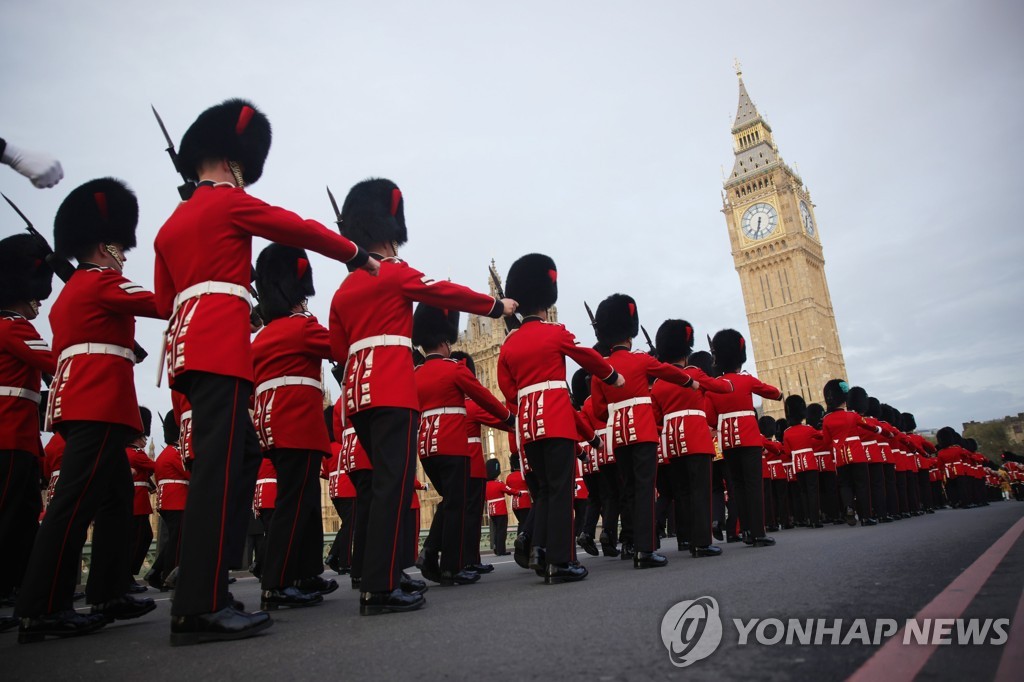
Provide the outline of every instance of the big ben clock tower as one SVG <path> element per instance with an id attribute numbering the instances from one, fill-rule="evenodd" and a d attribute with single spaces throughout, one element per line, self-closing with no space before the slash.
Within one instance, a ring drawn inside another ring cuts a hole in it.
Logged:
<path id="1" fill-rule="evenodd" d="M 739 99 L 736 118 L 732 130 L 735 158 L 734 166 L 724 185 L 723 204 L 735 266 L 741 283 L 757 374 L 761 380 L 779 387 L 785 394 L 800 394 L 809 402 L 822 402 L 821 390 L 827 379 L 847 376 L 825 272 L 821 238 L 809 192 L 796 172 L 783 162 L 767 122 L 762 118 L 748 95 L 738 65 Z M 765 401 L 765 414 L 782 417 L 782 402 Z"/>

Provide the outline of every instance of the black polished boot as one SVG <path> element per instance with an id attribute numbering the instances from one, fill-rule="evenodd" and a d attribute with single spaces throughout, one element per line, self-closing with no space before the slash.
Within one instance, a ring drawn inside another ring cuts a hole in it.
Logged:
<path id="1" fill-rule="evenodd" d="M 428 589 L 427 583 L 425 581 L 416 579 L 413 578 L 403 571 L 401 572 L 400 585 L 400 589 L 406 593 L 415 594 L 424 594 Z"/>
<path id="2" fill-rule="evenodd" d="M 689 550 L 692 557 L 698 558 L 701 557 L 711 557 L 720 556 L 722 552 L 721 548 L 713 545 L 702 547 L 697 547 L 691 546 Z"/>
<path id="3" fill-rule="evenodd" d="M 481 575 L 490 573 L 494 571 L 494 567 L 492 564 L 480 563 L 466 565 L 463 570 L 474 572 Z"/>
<path id="4" fill-rule="evenodd" d="M 176 567 L 172 569 L 162 581 L 164 587 L 170 590 L 175 590 L 180 568 Z"/>
<path id="5" fill-rule="evenodd" d="M 678 551 L 683 552 L 690 551 L 691 547 L 690 542 L 683 540 L 685 541 L 677 541 L 677 547 Z"/>
<path id="6" fill-rule="evenodd" d="M 619 558 L 622 560 L 631 560 L 635 558 L 636 552 L 635 547 L 630 543 L 623 542 L 621 548 Z"/>
<path id="7" fill-rule="evenodd" d="M 46 637 L 69 637 L 87 634 L 97 631 L 110 622 L 105 616 L 96 614 L 85 615 L 70 610 L 29 618 L 22 618 L 19 625 L 18 642 L 23 644 L 41 641 Z"/>
<path id="8" fill-rule="evenodd" d="M 144 575 L 144 580 L 152 587 L 162 592 L 167 590 L 163 583 L 161 576 L 155 571 L 151 570 Z"/>
<path id="9" fill-rule="evenodd" d="M 655 552 L 650 552 L 636 551 L 634 558 L 634 568 L 639 569 L 655 568 L 667 566 L 668 562 L 666 557 Z"/>
<path id="10" fill-rule="evenodd" d="M 480 574 L 470 571 L 462 570 L 457 572 L 447 571 L 442 571 L 440 575 L 440 585 L 445 586 L 466 585 L 478 582 L 480 578 Z"/>
<path id="11" fill-rule="evenodd" d="M 350 566 L 342 564 L 340 557 L 333 555 L 328 555 L 325 562 L 327 566 L 333 570 L 339 575 L 344 575 L 349 573 L 351 569 Z"/>
<path id="12" fill-rule="evenodd" d="M 148 587 L 144 585 L 133 579 L 132 583 L 129 586 L 128 594 L 137 594 L 145 592 L 148 590 Z"/>
<path id="13" fill-rule="evenodd" d="M 360 615 L 378 615 L 391 612 L 402 612 L 416 610 L 425 605 L 425 597 L 420 594 L 409 594 L 398 588 L 390 592 L 371 593 L 363 592 L 360 596 Z"/>
<path id="14" fill-rule="evenodd" d="M 616 546 L 611 540 L 610 536 L 606 531 L 602 531 L 599 538 L 603 555 L 607 557 L 614 557 L 619 556 L 620 552 Z"/>
<path id="15" fill-rule="evenodd" d="M 307 578 L 301 579 L 295 582 L 295 586 L 302 592 L 326 595 L 331 593 L 338 589 L 339 585 L 334 579 L 325 579 L 320 576 L 313 576 Z"/>
<path id="16" fill-rule="evenodd" d="M 847 507 L 845 514 L 845 520 L 848 526 L 855 526 L 856 524 L 855 512 L 852 507 Z"/>
<path id="17" fill-rule="evenodd" d="M 514 560 L 517 565 L 525 569 L 530 568 L 529 564 L 530 552 L 530 537 L 525 533 L 520 533 L 514 541 Z"/>
<path id="18" fill-rule="evenodd" d="M 878 525 L 878 520 L 871 518 L 861 519 L 860 524 L 862 526 L 873 526 Z"/>
<path id="19" fill-rule="evenodd" d="M 532 547 L 530 552 L 528 566 L 529 568 L 539 572 L 545 570 L 547 565 L 546 558 L 546 552 L 544 548 L 540 547 Z"/>
<path id="20" fill-rule="evenodd" d="M 268 590 L 263 590 L 261 594 L 261 609 L 265 611 L 275 610 L 281 608 L 300 608 L 312 606 L 322 603 L 324 598 L 317 592 L 305 592 L 293 586 Z"/>
<path id="21" fill-rule="evenodd" d="M 359 590 L 361 587 L 361 577 L 350 577 L 350 582 L 352 590 Z"/>
<path id="22" fill-rule="evenodd" d="M 587 569 L 577 562 L 570 562 L 564 565 L 547 564 L 545 571 L 545 584 L 554 584 L 562 582 L 570 582 L 579 581 L 587 577 L 588 573 Z"/>
<path id="23" fill-rule="evenodd" d="M 436 583 L 441 583 L 441 571 L 439 567 L 439 558 L 437 552 L 424 549 L 420 554 L 415 565 L 420 569 L 424 578 Z"/>
<path id="24" fill-rule="evenodd" d="M 91 612 L 94 615 L 101 615 L 111 622 L 115 620 L 127 620 L 140 617 L 156 609 L 156 605 L 153 599 L 148 598 L 144 599 L 135 598 L 129 595 L 125 596 L 99 604 L 93 605 Z"/>
<path id="25" fill-rule="evenodd" d="M 712 525 L 712 532 L 713 538 L 719 541 L 724 541 L 724 535 L 721 527 L 718 521 L 714 521 Z"/>
<path id="26" fill-rule="evenodd" d="M 728 535 L 726 539 L 726 543 L 731 543 L 740 542 L 743 538 L 739 535 Z"/>
<path id="27" fill-rule="evenodd" d="M 594 556 L 599 556 L 599 552 L 596 544 L 594 538 L 589 535 L 585 532 L 581 532 L 577 538 L 577 545 L 581 548 L 588 554 Z"/>
<path id="28" fill-rule="evenodd" d="M 171 646 L 191 645 L 205 642 L 235 640 L 250 637 L 271 626 L 272 622 L 270 615 L 263 612 L 249 613 L 238 611 L 231 607 L 227 607 L 216 612 L 207 614 L 172 617 L 170 642 Z"/>
<path id="29" fill-rule="evenodd" d="M 752 538 L 751 546 L 756 547 L 765 547 L 774 546 L 775 542 L 774 538 L 767 536 L 760 536 Z"/>

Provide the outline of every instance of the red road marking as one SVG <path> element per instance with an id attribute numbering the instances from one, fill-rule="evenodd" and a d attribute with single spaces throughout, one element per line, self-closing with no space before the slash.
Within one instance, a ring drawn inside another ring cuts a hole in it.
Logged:
<path id="1" fill-rule="evenodd" d="M 1024 531 L 1024 517 L 1018 521 L 970 566 L 938 595 L 915 615 L 915 620 L 960 617 L 1005 556 Z M 937 648 L 937 645 L 903 644 L 904 627 L 888 640 L 885 644 L 852 675 L 848 678 L 847 682 L 872 682 L 881 678 L 891 682 L 912 681 L 920 672 Z M 1022 623 L 1016 618 L 1014 631 L 1019 632 Z M 1023 607 L 1019 607 L 1016 615 L 1020 616 Z M 1014 649 L 1017 655 L 1022 654 Z"/>
<path id="2" fill-rule="evenodd" d="M 995 682 L 1014 682 L 1020 679 L 1021 671 L 1024 667 L 1024 595 L 1023 593 L 1012 621 L 1010 630 L 995 678 Z"/>

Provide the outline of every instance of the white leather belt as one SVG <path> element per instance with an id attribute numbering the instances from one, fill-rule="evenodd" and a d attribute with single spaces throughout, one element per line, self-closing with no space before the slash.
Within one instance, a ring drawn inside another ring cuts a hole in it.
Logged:
<path id="1" fill-rule="evenodd" d="M 354 427 L 349 427 L 345 428 L 342 435 L 345 436 L 351 435 L 355 435 L 355 431 Z"/>
<path id="2" fill-rule="evenodd" d="M 112 344 L 100 343 L 83 343 L 72 345 L 64 349 L 60 354 L 58 358 L 58 363 L 75 356 L 85 354 L 100 354 L 111 355 L 123 358 L 133 363 L 137 361 L 134 351 L 128 348 Z"/>
<path id="3" fill-rule="evenodd" d="M 800 454 L 808 453 L 812 453 L 814 452 L 812 448 L 802 448 L 804 449 L 793 450 L 792 453 L 793 456 Z"/>
<path id="4" fill-rule="evenodd" d="M 400 346 L 412 348 L 412 341 L 409 337 L 398 335 L 378 335 L 364 338 L 352 343 L 349 347 L 348 355 L 351 356 L 365 349 L 369 348 L 385 346 Z"/>
<path id="5" fill-rule="evenodd" d="M 252 307 L 250 292 L 246 286 L 220 281 L 206 281 L 187 287 L 175 296 L 173 306 L 174 312 L 187 300 L 209 294 L 223 294 L 235 296 L 244 300 Z"/>
<path id="6" fill-rule="evenodd" d="M 59 469 L 55 470 L 51 473 L 51 479 L 59 476 L 61 470 Z"/>
<path id="7" fill-rule="evenodd" d="M 667 422 L 672 419 L 689 416 L 697 416 L 706 418 L 706 414 L 704 410 L 688 409 L 674 412 L 664 415 L 664 422 Z"/>
<path id="8" fill-rule="evenodd" d="M 192 418 L 192 410 L 187 410 L 182 413 L 180 418 L 180 422 L 184 422 L 187 420 L 191 420 Z"/>
<path id="9" fill-rule="evenodd" d="M 186 486 L 190 484 L 190 480 L 176 479 L 163 479 L 157 485 L 162 486 L 169 484 L 181 484 Z"/>
<path id="10" fill-rule="evenodd" d="M 37 404 L 41 403 L 41 394 L 24 388 L 4 386 L 0 386 L 0 397 L 11 397 L 27 399 Z"/>
<path id="11" fill-rule="evenodd" d="M 862 441 L 863 445 L 867 446 L 868 445 L 877 445 L 877 441 L 875 440 L 872 440 L 868 441 Z"/>
<path id="12" fill-rule="evenodd" d="M 776 460 L 768 460 L 766 463 L 770 465 L 779 464 L 783 463 L 782 462 L 781 458 Z"/>
<path id="13" fill-rule="evenodd" d="M 467 411 L 465 407 L 443 407 L 427 410 L 421 413 L 420 418 L 427 418 L 433 416 L 447 414 L 453 414 L 466 415 Z"/>
<path id="14" fill-rule="evenodd" d="M 725 419 L 737 418 L 747 416 L 753 417 L 757 415 L 754 410 L 746 410 L 744 411 L 738 411 L 721 414 L 719 416 L 719 422 Z"/>
<path id="15" fill-rule="evenodd" d="M 610 414 L 623 409 L 626 409 L 633 406 L 644 404 L 652 404 L 652 399 L 648 396 L 644 397 L 639 397 L 633 398 L 623 401 L 608 404 L 607 409 Z"/>
<path id="16" fill-rule="evenodd" d="M 526 396 L 534 393 L 549 390 L 558 390 L 563 389 L 568 390 L 568 384 L 564 381 L 547 381 L 526 386 L 518 391 L 518 399 L 521 400 Z"/>
<path id="17" fill-rule="evenodd" d="M 274 483 L 274 484 L 278 483 L 276 478 L 265 478 L 263 479 L 259 479 L 256 481 L 257 485 L 262 484 Z"/>
<path id="18" fill-rule="evenodd" d="M 860 439 L 857 435 L 852 437 L 848 437 L 844 440 L 847 442 L 856 441 L 860 441 Z"/>
<path id="19" fill-rule="evenodd" d="M 134 486 L 137 487 L 148 487 L 148 483 L 146 482 L 134 482 Z"/>
<path id="20" fill-rule="evenodd" d="M 322 385 L 319 380 L 307 377 L 299 376 L 283 376 L 260 383 L 256 389 L 256 395 L 257 397 L 264 392 L 285 386 L 296 386 L 300 385 L 312 387 L 322 391 Z"/>
<path id="21" fill-rule="evenodd" d="M 471 437 L 467 439 L 468 444 L 469 443 L 479 444 L 483 442 L 482 441 L 480 437 Z"/>

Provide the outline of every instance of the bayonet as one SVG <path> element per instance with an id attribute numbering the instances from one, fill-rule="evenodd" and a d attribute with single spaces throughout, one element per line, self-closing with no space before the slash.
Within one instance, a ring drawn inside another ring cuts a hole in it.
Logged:
<path id="1" fill-rule="evenodd" d="M 499 278 L 492 264 L 488 267 L 491 280 L 498 298 L 504 299 L 505 295 Z M 518 315 L 514 314 L 509 316 L 504 317 L 507 333 L 522 326 Z"/>
<path id="2" fill-rule="evenodd" d="M 336 217 L 336 224 L 340 231 L 342 220 L 341 213 L 336 200 L 328 185 L 327 185 L 327 192 Z"/>
<path id="3" fill-rule="evenodd" d="M 170 157 L 175 169 L 182 177 L 184 183 L 177 188 L 182 201 L 186 201 L 190 199 L 196 188 L 196 184 L 182 172 L 174 144 L 159 114 L 151 103 L 151 108 L 167 143 L 166 151 Z"/>
<path id="4" fill-rule="evenodd" d="M 657 357 L 655 347 L 649 334 L 643 325 L 641 325 L 641 330 L 645 338 L 647 344 L 649 348 L 649 354 L 653 356 L 653 357 Z"/>
<path id="5" fill-rule="evenodd" d="M 595 316 L 593 312 L 588 303 L 584 300 L 584 305 L 590 321 L 591 325 L 596 331 L 596 321 Z"/>

